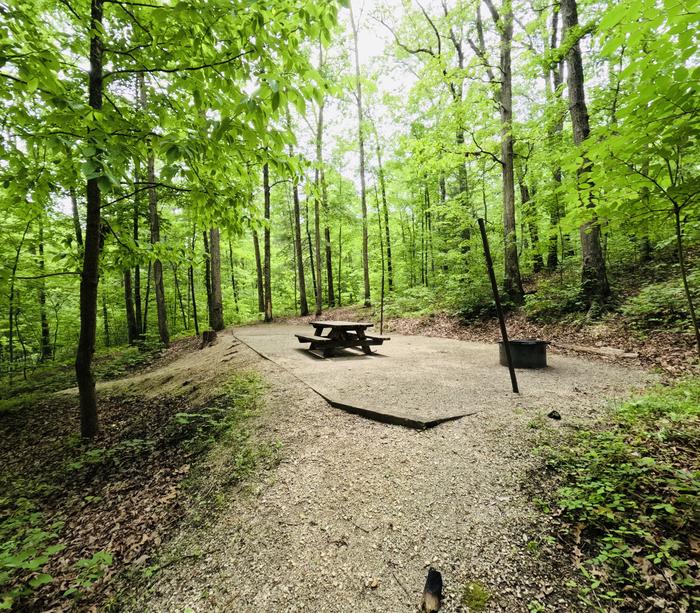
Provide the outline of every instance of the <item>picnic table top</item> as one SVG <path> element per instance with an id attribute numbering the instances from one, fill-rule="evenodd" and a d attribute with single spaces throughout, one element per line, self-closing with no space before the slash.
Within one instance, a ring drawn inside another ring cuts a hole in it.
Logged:
<path id="1" fill-rule="evenodd" d="M 327 321 L 314 321 L 310 322 L 312 326 L 321 326 L 333 328 L 363 328 L 372 327 L 374 323 L 368 322 L 337 321 L 329 320 Z"/>

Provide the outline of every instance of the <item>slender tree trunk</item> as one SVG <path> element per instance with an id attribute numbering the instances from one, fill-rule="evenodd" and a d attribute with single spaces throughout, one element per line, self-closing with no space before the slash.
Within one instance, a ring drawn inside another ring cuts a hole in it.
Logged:
<path id="1" fill-rule="evenodd" d="M 298 187 L 298 180 L 294 176 L 293 184 L 294 220 L 294 228 L 295 236 L 294 240 L 295 244 L 296 259 L 298 270 L 297 274 L 300 300 L 300 315 L 305 317 L 309 313 L 307 300 L 303 258 L 300 217 L 300 207 Z"/>
<path id="2" fill-rule="evenodd" d="M 76 241 L 79 247 L 83 248 L 83 241 L 81 224 L 79 214 L 76 190 L 72 186 L 69 191 L 70 193 L 72 216 Z"/>
<path id="3" fill-rule="evenodd" d="M 220 243 L 220 232 L 218 228 L 211 228 L 210 233 L 211 278 L 211 286 L 212 302 L 210 328 L 214 330 L 223 330 L 225 326 L 223 311 L 223 303 L 221 283 L 221 266 Z"/>
<path id="4" fill-rule="evenodd" d="M 368 251 L 368 226 L 367 203 L 365 173 L 365 157 L 364 144 L 363 121 L 362 92 L 358 42 L 358 29 L 359 25 L 355 20 L 352 8 L 352 3 L 349 4 L 354 44 L 355 71 L 356 81 L 356 101 L 358 121 L 358 138 L 360 170 L 362 221 L 362 250 L 364 293 L 364 307 L 371 306 Z"/>
<path id="5" fill-rule="evenodd" d="M 126 317 L 127 321 L 127 338 L 129 345 L 134 344 L 139 337 L 139 330 L 137 326 L 134 307 L 131 270 L 128 268 L 123 271 L 123 279 Z"/>
<path id="6" fill-rule="evenodd" d="M 192 304 L 195 333 L 198 337 L 200 335 L 199 328 L 197 310 L 196 296 L 194 280 L 194 272 L 193 267 L 191 264 L 188 269 L 189 281 L 191 296 Z"/>
<path id="7" fill-rule="evenodd" d="M 512 0 L 504 0 L 501 10 L 501 17 L 499 27 L 501 40 L 500 49 L 501 85 L 499 89 L 499 97 L 501 121 L 501 149 L 503 196 L 503 212 L 505 259 L 505 268 L 504 289 L 509 298 L 518 304 L 523 298 L 523 290 L 518 260 L 515 211 L 514 160 L 512 128 L 513 124 L 511 51 L 513 30 Z"/>
<path id="8" fill-rule="evenodd" d="M 388 288 L 389 292 L 393 292 L 393 269 L 391 243 L 391 238 L 387 200 L 385 180 L 381 151 L 378 133 L 375 128 L 376 148 L 376 152 L 378 167 L 378 174 L 382 203 L 382 211 L 384 218 L 384 228 L 386 244 L 386 261 Z"/>
<path id="9" fill-rule="evenodd" d="M 138 333 L 134 340 L 141 339 L 144 333 L 143 314 L 141 299 L 141 277 L 140 264 L 137 263 L 134 269 L 134 281 L 133 286 L 135 322 Z M 134 198 L 133 221 L 133 238 L 134 242 L 138 247 L 139 241 L 139 221 L 141 205 L 141 197 L 139 191 Z M 141 179 L 138 160 L 136 162 L 135 182 L 138 187 Z"/>
<path id="10" fill-rule="evenodd" d="M 342 291 L 341 287 L 342 263 L 342 222 L 339 227 L 338 234 L 338 298 L 338 307 L 342 306 Z"/>
<path id="11" fill-rule="evenodd" d="M 160 217 L 158 211 L 158 199 L 156 186 L 155 165 L 155 155 L 152 146 L 149 142 L 147 165 L 147 172 L 150 226 L 150 235 L 151 243 L 154 247 L 160 243 Z M 162 262 L 158 256 L 153 263 L 153 280 L 155 292 L 159 335 L 160 341 L 165 347 L 169 347 L 169 333 L 167 319 L 167 309 L 165 299 Z M 145 81 L 142 72 L 139 76 L 140 96 L 141 109 L 145 110 L 147 105 Z"/>
<path id="12" fill-rule="evenodd" d="M 145 335 L 147 330 L 147 323 L 148 309 L 150 301 L 151 282 L 152 272 L 152 263 L 149 261 L 147 272 L 147 285 L 146 290 L 144 310 L 143 319 L 143 326 L 142 335 L 146 336 Z"/>
<path id="13" fill-rule="evenodd" d="M 229 235 L 228 241 L 229 253 L 229 259 L 231 279 L 234 302 L 236 313 L 239 313 L 239 303 L 237 287 L 235 276 L 235 268 L 233 256 L 232 243 Z"/>
<path id="14" fill-rule="evenodd" d="M 305 202 L 305 220 L 307 240 L 309 252 L 310 267 L 312 278 L 312 286 L 314 295 L 315 297 L 317 291 L 316 286 L 317 285 L 315 259 L 311 234 L 310 230 L 309 215 L 308 198 Z"/>
<path id="15" fill-rule="evenodd" d="M 316 144 L 317 167 L 315 170 L 315 187 L 314 210 L 314 238 L 316 257 L 316 265 L 315 274 L 317 281 L 315 291 L 315 315 L 318 316 L 322 314 L 322 289 L 323 285 L 322 281 L 321 250 L 320 213 L 321 187 L 321 177 L 320 166 L 322 163 L 322 143 L 323 121 L 323 104 L 320 104 L 319 111 Z"/>
<path id="16" fill-rule="evenodd" d="M 9 344 L 8 348 L 9 352 L 9 368 L 10 378 L 12 378 L 14 357 L 14 325 L 16 314 L 15 300 L 16 294 L 15 290 L 16 276 L 22 248 L 31 223 L 30 220 L 26 225 L 21 239 L 15 251 L 15 256 L 11 273 L 9 300 Z"/>
<path id="17" fill-rule="evenodd" d="M 535 208 L 532 205 L 530 191 L 525 179 L 525 174 L 518 172 L 517 177 L 521 199 L 521 210 L 525 218 L 530 237 L 532 256 L 533 270 L 536 274 L 543 269 L 544 263 L 539 248 L 539 234 L 536 219 L 533 218 L 536 214 Z"/>
<path id="18" fill-rule="evenodd" d="M 111 346 L 110 330 L 109 326 L 108 313 L 106 295 L 103 287 L 102 298 L 102 313 L 104 334 L 104 338 L 105 346 L 107 347 Z"/>
<path id="19" fill-rule="evenodd" d="M 182 294 L 180 287 L 178 276 L 178 266 L 174 263 L 172 263 L 172 267 L 173 273 L 174 283 L 183 322 L 183 328 L 185 331 L 188 327 L 187 317 L 186 312 L 184 306 Z"/>
<path id="20" fill-rule="evenodd" d="M 208 235 L 206 230 L 203 231 L 204 261 L 205 268 L 204 272 L 206 293 L 207 297 L 208 320 L 210 328 L 214 316 L 213 313 L 213 303 L 211 277 L 211 253 Z"/>
<path id="21" fill-rule="evenodd" d="M 80 333 L 75 365 L 80 401 L 81 433 L 82 437 L 93 438 L 99 430 L 95 384 L 92 362 L 95 346 L 97 318 L 97 295 L 99 279 L 99 270 L 101 211 L 101 192 L 97 176 L 87 180 L 86 191 L 86 226 L 80 289 Z M 91 0 L 90 29 L 90 69 L 88 75 L 89 106 L 98 112 L 102 110 L 103 87 L 103 43 L 102 36 L 103 0 Z M 90 161 L 100 167 L 102 160 L 98 151 Z M 87 138 L 98 146 L 99 138 L 91 138 L 89 133 Z"/>
<path id="22" fill-rule="evenodd" d="M 163 269 L 161 260 L 157 257 L 153 263 L 153 282 L 155 291 L 159 337 L 161 342 L 165 347 L 169 347 L 169 335 L 163 278 Z M 148 190 L 149 198 L 149 207 L 151 231 L 151 244 L 155 246 L 160 242 L 160 217 L 157 208 L 157 192 L 155 186 L 155 160 L 152 152 L 150 151 L 148 161 L 148 181 L 151 186 Z"/>
<path id="23" fill-rule="evenodd" d="M 253 233 L 253 238 L 256 268 L 257 277 L 256 278 L 257 283 L 258 305 L 258 312 L 262 314 L 265 310 L 265 302 L 263 284 L 263 275 L 258 233 L 254 230 Z"/>
<path id="24" fill-rule="evenodd" d="M 271 322 L 273 318 L 272 311 L 271 279 L 271 199 L 269 177 L 269 166 L 266 162 L 263 167 L 264 216 L 266 222 L 264 230 L 264 263 L 263 267 L 264 279 L 264 318 L 265 322 Z"/>
<path id="25" fill-rule="evenodd" d="M 680 267 L 682 279 L 690 316 L 695 336 L 698 354 L 700 357 L 700 331 L 687 276 L 687 269 L 683 245 L 683 235 L 681 221 L 681 209 L 674 201 L 673 205 L 674 209 L 675 233 L 678 259 Z"/>
<path id="26" fill-rule="evenodd" d="M 554 271 L 558 265 L 558 246 L 559 226 L 562 215 L 562 206 L 559 199 L 561 189 L 562 175 L 559 158 L 555 155 L 554 166 L 552 176 L 554 183 L 553 189 L 554 195 L 553 200 L 550 204 L 550 225 L 547 258 L 547 270 Z M 547 92 L 549 98 L 557 101 L 561 98 L 562 72 L 562 62 L 555 62 L 545 73 L 544 77 L 549 89 L 550 77 L 551 79 L 551 90 Z M 564 115 L 560 114 L 548 133 L 548 138 L 551 148 L 555 150 L 563 131 Z M 550 46 L 551 51 L 557 50 L 559 8 L 555 4 L 552 15 Z M 564 247 L 562 244 L 562 258 Z"/>
<path id="27" fill-rule="evenodd" d="M 321 248 L 320 212 L 322 195 L 323 159 L 323 145 L 324 111 L 325 99 L 322 98 L 319 104 L 317 119 L 316 144 L 315 194 L 314 205 L 314 230 L 316 261 L 316 276 L 317 280 L 315 296 L 315 315 L 318 316 L 322 314 L 323 297 L 322 267 Z M 319 73 L 322 73 L 324 62 L 322 45 L 319 41 Z"/>
<path id="28" fill-rule="evenodd" d="M 606 268 L 600 238 L 600 229 L 595 212 L 591 210 L 591 219 L 580 226 L 580 234 L 582 249 L 582 295 L 589 307 L 600 308 L 606 301 L 610 293 L 606 273 Z M 590 132 L 588 112 L 585 98 L 583 66 L 579 44 L 577 40 L 571 47 L 567 55 L 567 81 L 573 132 L 574 144 L 579 147 L 588 137 Z M 578 27 L 577 7 L 576 0 L 561 0 L 560 5 L 564 37 L 571 31 Z M 590 181 L 591 164 L 590 160 L 585 159 L 579 170 L 580 199 L 585 200 L 585 206 L 591 209 L 595 207 L 590 185 L 584 185 Z"/>
<path id="29" fill-rule="evenodd" d="M 38 265 L 39 271 L 42 276 L 39 280 L 39 305 L 41 329 L 40 358 L 40 362 L 45 362 L 51 359 L 53 352 L 51 341 L 51 337 L 46 307 L 46 285 L 44 275 L 45 269 L 44 246 L 44 235 L 43 220 L 41 220 L 39 226 L 39 243 L 38 247 L 39 255 Z"/>

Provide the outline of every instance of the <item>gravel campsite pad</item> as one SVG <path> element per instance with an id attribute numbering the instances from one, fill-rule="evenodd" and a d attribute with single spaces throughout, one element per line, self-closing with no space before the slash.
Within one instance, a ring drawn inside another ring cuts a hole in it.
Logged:
<path id="1" fill-rule="evenodd" d="M 429 565 L 441 570 L 445 585 L 444 611 L 466 611 L 464 596 L 474 585 L 490 611 L 528 611 L 528 603 L 540 601 L 550 610 L 577 611 L 575 598 L 565 586 L 571 563 L 554 564 L 550 555 L 539 555 L 546 526 L 531 501 L 532 491 L 526 480 L 542 461 L 531 451 L 542 429 L 552 429 L 555 435 L 598 418 L 609 399 L 623 395 L 652 379 L 646 372 L 554 355 L 551 379 L 546 385 L 535 374 L 522 377 L 523 398 L 509 395 L 507 371 L 492 360 L 468 380 L 468 391 L 482 412 L 423 431 L 377 422 L 333 408 L 291 371 L 243 346 L 225 368 L 258 371 L 269 385 L 257 435 L 282 444 L 282 462 L 239 491 L 231 492 L 222 509 L 199 529 L 174 535 L 163 556 L 178 559 L 156 575 L 131 606 L 133 611 L 288 611 L 341 612 L 416 611 Z M 420 343 L 436 343 L 438 363 L 445 341 L 421 338 Z M 332 360 L 318 361 L 319 367 L 329 367 L 328 376 L 335 376 Z M 563 416 L 559 422 L 545 417 L 553 407 Z M 377 385 L 384 385 L 392 368 L 378 375 Z M 561 560 L 569 560 L 568 552 L 560 551 Z M 557 382 L 559 369 L 567 378 Z M 430 387 L 431 378 L 417 384 Z"/>

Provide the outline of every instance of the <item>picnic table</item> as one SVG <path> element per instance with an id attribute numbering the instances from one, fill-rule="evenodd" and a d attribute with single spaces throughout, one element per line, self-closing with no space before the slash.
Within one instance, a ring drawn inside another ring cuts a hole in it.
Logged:
<path id="1" fill-rule="evenodd" d="M 330 357 L 339 349 L 352 349 L 361 350 L 366 354 L 372 354 L 371 346 L 381 345 L 386 340 L 390 340 L 388 337 L 369 335 L 365 331 L 374 325 L 370 322 L 334 321 L 312 321 L 311 324 L 314 329 L 314 333 L 309 335 L 301 334 L 295 334 L 300 343 L 310 343 L 309 350 L 313 354 L 323 358 Z"/>

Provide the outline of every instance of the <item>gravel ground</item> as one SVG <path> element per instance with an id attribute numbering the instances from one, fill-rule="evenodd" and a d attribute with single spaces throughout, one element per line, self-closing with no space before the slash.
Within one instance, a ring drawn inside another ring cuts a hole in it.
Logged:
<path id="1" fill-rule="evenodd" d="M 232 494 L 224 509 L 202 528 L 174 536 L 163 554 L 181 559 L 160 572 L 129 606 L 132 611 L 308 611 L 323 612 L 416 611 L 429 565 L 441 570 L 446 588 L 442 611 L 470 611 L 462 600 L 466 585 L 478 581 L 488 594 L 487 611 L 526 611 L 535 599 L 552 611 L 577 611 L 576 600 L 564 584 L 573 573 L 567 552 L 556 546 L 543 549 L 542 540 L 547 528 L 532 502 L 532 475 L 540 465 L 532 449 L 544 431 L 555 437 L 600 416 L 604 404 L 590 396 L 571 395 L 568 406 L 561 405 L 562 421 L 547 420 L 546 409 L 507 405 L 422 432 L 379 423 L 333 409 L 295 376 L 241 345 L 225 368 L 259 371 L 269 385 L 265 409 L 259 421 L 259 436 L 282 443 L 282 462 L 245 488 Z M 649 380 L 646 372 L 630 369 L 625 383 L 616 375 L 617 386 L 609 390 L 612 397 Z"/>

